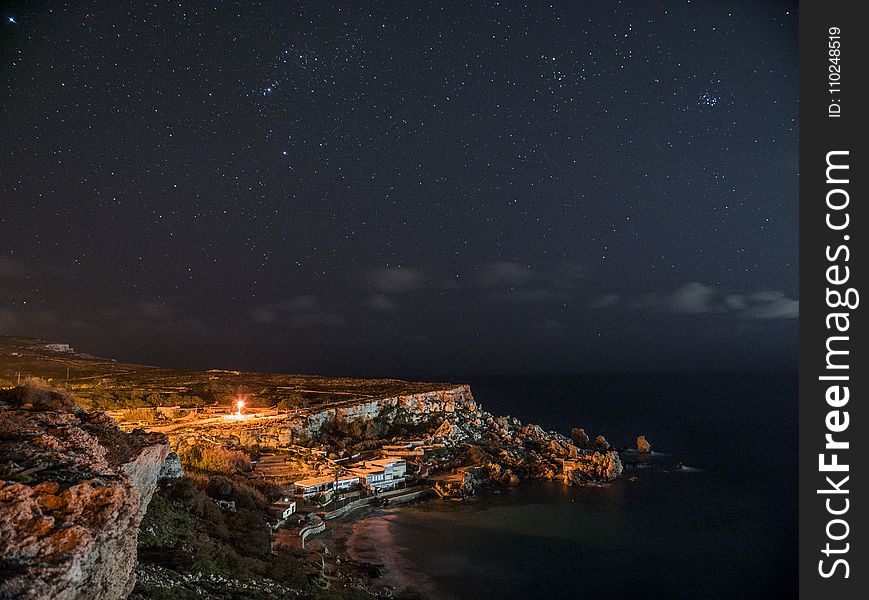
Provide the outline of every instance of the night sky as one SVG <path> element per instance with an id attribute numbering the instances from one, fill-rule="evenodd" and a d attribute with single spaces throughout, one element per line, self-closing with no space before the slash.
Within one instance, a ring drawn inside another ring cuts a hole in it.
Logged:
<path id="1" fill-rule="evenodd" d="M 92 353 L 163 366 L 412 377 L 430 374 L 792 368 L 797 356 L 797 104 L 797 2 L 574 1 L 558 2 L 317 2 L 5 2 L 0 8 L 0 333 L 46 337 Z"/>

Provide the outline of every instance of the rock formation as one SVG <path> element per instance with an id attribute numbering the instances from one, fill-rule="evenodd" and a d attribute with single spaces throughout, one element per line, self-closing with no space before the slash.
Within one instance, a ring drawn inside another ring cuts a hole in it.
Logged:
<path id="1" fill-rule="evenodd" d="M 266 421 L 239 421 L 226 423 L 196 424 L 186 429 L 180 429 L 172 434 L 174 447 L 184 446 L 186 437 L 194 444 L 206 437 L 217 443 L 229 442 L 242 446 L 259 446 L 265 448 L 273 448 L 294 444 L 313 444 L 320 443 L 321 434 L 330 424 L 379 421 L 388 424 L 415 426 L 424 423 L 441 424 L 445 418 L 461 413 L 477 411 L 477 407 L 468 385 L 460 385 L 445 389 L 369 400 L 355 398 L 340 405 L 298 414 L 289 415 Z"/>
<path id="2" fill-rule="evenodd" d="M 578 484 L 592 482 L 605 482 L 614 480 L 622 476 L 623 465 L 617 452 L 611 450 L 604 453 L 598 452 L 583 454 L 573 461 L 575 466 L 565 473 L 567 484 Z"/>
<path id="3" fill-rule="evenodd" d="M 651 447 L 649 443 L 646 439 L 644 435 L 638 436 L 636 441 L 637 449 L 638 453 L 643 454 L 647 454 L 651 453 Z"/>
<path id="4" fill-rule="evenodd" d="M 595 440 L 595 448 L 600 452 L 605 452 L 610 449 L 610 445 L 603 435 L 598 435 Z"/>
<path id="5" fill-rule="evenodd" d="M 170 452 L 167 456 L 163 464 L 160 469 L 158 476 L 158 481 L 178 479 L 184 476 L 184 474 L 179 455 L 175 452 Z"/>
<path id="6" fill-rule="evenodd" d="M 590 439 L 589 437 L 583 428 L 572 428 L 571 433 L 571 438 L 576 446 L 583 449 L 590 447 Z"/>
<path id="7" fill-rule="evenodd" d="M 116 423 L 103 413 L 89 414 L 77 408 L 65 395 L 35 385 L 0 391 L 0 548 L 4 549 L 0 563 L 0 598 L 106 600 L 124 598 L 134 589 L 138 527 L 157 484 L 158 474 L 170 450 L 165 435 L 140 432 L 128 434 L 119 430 Z"/>

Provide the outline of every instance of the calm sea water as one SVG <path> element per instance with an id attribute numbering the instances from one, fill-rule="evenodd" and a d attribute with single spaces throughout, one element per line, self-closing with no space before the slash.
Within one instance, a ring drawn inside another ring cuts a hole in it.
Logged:
<path id="1" fill-rule="evenodd" d="M 637 434 L 645 434 L 656 452 L 667 453 L 697 470 L 661 473 L 652 468 L 636 470 L 637 478 L 602 487 L 568 488 L 557 482 L 529 482 L 503 492 L 461 502 L 437 501 L 374 515 L 367 528 L 374 544 L 390 545 L 393 561 L 412 577 L 425 580 L 423 587 L 441 598 L 481 599 L 546 598 L 788 598 L 797 596 L 797 373 L 788 373 L 669 374 L 554 377 L 468 378 L 477 399 L 489 412 L 512 415 L 563 432 L 580 425 L 591 434 L 603 433 L 616 446 L 632 446 Z"/>

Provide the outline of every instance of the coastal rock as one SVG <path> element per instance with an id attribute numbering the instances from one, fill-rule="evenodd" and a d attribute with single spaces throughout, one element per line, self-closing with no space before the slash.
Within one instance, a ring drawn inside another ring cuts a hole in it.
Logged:
<path id="1" fill-rule="evenodd" d="M 551 439 L 548 446 L 548 450 L 551 455 L 555 457 L 566 457 L 570 455 L 570 448 L 573 446 L 565 444 L 560 441 L 555 439 Z"/>
<path id="2" fill-rule="evenodd" d="M 571 428 L 571 438 L 573 442 L 578 448 L 585 449 L 590 446 L 590 439 L 584 429 L 580 428 Z"/>
<path id="3" fill-rule="evenodd" d="M 595 448 L 600 452 L 605 452 L 610 449 L 610 445 L 603 435 L 598 435 L 595 440 Z"/>
<path id="4" fill-rule="evenodd" d="M 527 439 L 534 440 L 542 440 L 546 438 L 546 434 L 542 428 L 538 425 L 534 424 L 526 424 L 521 430 L 522 435 Z"/>
<path id="5" fill-rule="evenodd" d="M 0 598 L 75 600 L 79 599 L 110 600 L 128 597 L 134 586 L 138 527 L 157 484 L 158 474 L 170 450 L 163 434 L 122 433 L 115 422 L 104 414 L 89 414 L 64 402 L 27 401 L 31 396 L 54 399 L 64 394 L 40 389 L 17 388 L 0 392 L 0 480 L 0 545 L 4 550 L 0 565 L 5 577 L 0 584 Z"/>
<path id="6" fill-rule="evenodd" d="M 460 385 L 452 388 L 414 394 L 402 395 L 354 403 L 343 407 L 315 412 L 306 418 L 298 434 L 310 437 L 317 437 L 324 424 L 332 419 L 350 423 L 358 420 L 367 421 L 385 417 L 389 420 L 405 417 L 412 425 L 438 418 L 456 414 L 457 412 L 472 413 L 476 411 L 477 407 L 468 385 Z"/>
<path id="7" fill-rule="evenodd" d="M 327 430 L 330 423 L 340 423 L 344 425 L 378 423 L 385 426 L 400 427 L 413 427 L 429 424 L 436 425 L 460 415 L 479 415 L 486 428 L 486 413 L 480 411 L 468 385 L 458 385 L 444 389 L 375 399 L 360 399 L 338 407 L 286 415 L 284 419 L 279 420 L 219 422 L 199 425 L 194 433 L 188 433 L 193 443 L 197 443 L 205 436 L 222 444 L 274 448 L 295 444 L 317 445 L 323 442 L 323 432 Z M 183 436 L 173 432 L 173 445 L 177 445 Z"/>
<path id="8" fill-rule="evenodd" d="M 598 452 L 588 452 L 575 459 L 573 467 L 565 475 L 565 481 L 569 484 L 577 484 L 600 481 L 611 481 L 621 477 L 623 470 L 623 465 L 617 452 L 611 450 L 604 453 Z"/>
<path id="9" fill-rule="evenodd" d="M 641 454 L 646 454 L 651 453 L 651 447 L 649 443 L 646 439 L 644 435 L 638 436 L 636 441 L 637 447 L 637 452 Z"/>

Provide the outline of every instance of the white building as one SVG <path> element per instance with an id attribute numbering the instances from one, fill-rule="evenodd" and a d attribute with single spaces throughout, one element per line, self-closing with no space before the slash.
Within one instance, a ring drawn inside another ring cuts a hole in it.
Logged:
<path id="1" fill-rule="evenodd" d="M 358 476 L 361 482 L 374 491 L 381 491 L 395 488 L 398 483 L 404 482 L 406 471 L 406 462 L 403 458 L 389 457 L 364 462 L 360 465 L 350 469 L 353 474 Z"/>
<path id="2" fill-rule="evenodd" d="M 64 353 L 73 353 L 73 348 L 68 344 L 50 343 L 43 345 L 43 348 L 50 351 Z"/>
<path id="3" fill-rule="evenodd" d="M 345 490 L 360 483 L 360 479 L 356 474 L 337 476 L 322 476 L 295 481 L 294 486 L 295 494 L 304 497 L 308 497 L 334 490 Z"/>
<path id="4" fill-rule="evenodd" d="M 271 504 L 268 509 L 268 512 L 278 520 L 285 520 L 296 511 L 296 502 L 288 499 L 287 497 Z"/>

